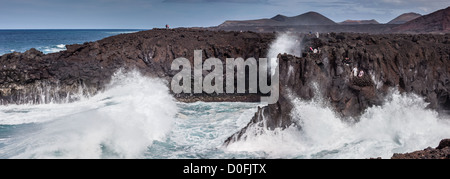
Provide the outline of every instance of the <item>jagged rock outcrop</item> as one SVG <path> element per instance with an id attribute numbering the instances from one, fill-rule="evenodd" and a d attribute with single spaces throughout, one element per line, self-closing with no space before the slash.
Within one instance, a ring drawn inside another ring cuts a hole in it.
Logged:
<path id="1" fill-rule="evenodd" d="M 303 43 L 306 47 L 301 58 L 285 54 L 279 56 L 280 74 L 280 98 L 278 103 L 261 108 L 250 122 L 248 126 L 229 138 L 225 144 L 238 140 L 245 132 L 248 127 L 264 122 L 264 126 L 270 129 L 277 128 L 285 128 L 296 123 L 299 119 L 293 119 L 291 114 L 293 107 L 291 95 L 304 100 L 310 100 L 316 95 L 322 95 L 321 98 L 326 100 L 333 109 L 344 119 L 350 117 L 357 118 L 367 108 L 376 105 L 381 105 L 385 96 L 392 89 L 397 89 L 401 92 L 414 93 L 422 96 L 430 103 L 428 107 L 442 111 L 450 110 L 450 53 L 450 35 L 375 35 L 353 34 L 336 34 L 332 33 L 328 35 L 322 35 L 320 39 L 309 36 L 304 38 Z M 366 74 L 361 78 L 351 75 L 352 68 L 356 66 Z M 321 53 L 317 54 L 310 53 L 309 47 L 321 49 Z"/>
<path id="2" fill-rule="evenodd" d="M 440 143 L 438 147 L 434 148 L 434 149 L 430 147 L 421 151 L 418 151 L 410 153 L 402 154 L 394 154 L 391 159 L 450 159 L 450 139 L 445 139 L 440 142 Z"/>
<path id="3" fill-rule="evenodd" d="M 19 103 L 33 103 L 50 102 L 47 100 L 65 98 L 68 94 L 77 93 L 82 86 L 85 93 L 92 94 L 101 89 L 108 83 L 113 73 L 122 68 L 125 70 L 136 69 L 147 75 L 165 79 L 170 82 L 171 77 L 178 72 L 170 70 L 171 64 L 175 58 L 184 57 L 188 59 L 193 63 L 194 50 L 203 50 L 203 59 L 215 57 L 223 60 L 228 57 L 238 58 L 265 57 L 270 42 L 275 38 L 275 34 L 262 34 L 250 32 L 220 32 L 186 29 L 156 29 L 130 34 L 124 34 L 107 38 L 96 42 L 74 45 L 68 45 L 66 51 L 45 55 L 33 48 L 25 53 L 16 53 L 6 54 L 0 57 L 0 104 Z M 178 99 L 186 101 L 202 100 L 209 101 L 224 101 L 228 100 L 241 101 L 255 101 L 260 96 L 233 96 L 229 99 L 224 100 L 225 96 L 179 95 Z M 44 95 L 47 99 L 42 99 Z"/>

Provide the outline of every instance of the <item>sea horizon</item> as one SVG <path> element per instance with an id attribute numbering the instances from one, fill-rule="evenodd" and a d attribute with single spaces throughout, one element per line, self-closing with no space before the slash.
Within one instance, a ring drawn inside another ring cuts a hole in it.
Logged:
<path id="1" fill-rule="evenodd" d="M 132 33 L 147 30 L 145 29 L 0 29 L 0 55 L 16 52 L 24 52 L 32 48 L 39 50 L 45 54 L 49 53 L 53 53 L 65 50 L 65 45 L 80 44 L 96 41 L 105 38 L 116 35 L 128 33 Z"/>

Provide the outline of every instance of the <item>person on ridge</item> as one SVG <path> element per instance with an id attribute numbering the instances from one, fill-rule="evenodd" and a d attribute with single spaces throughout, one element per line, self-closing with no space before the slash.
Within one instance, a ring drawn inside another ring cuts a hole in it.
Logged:
<path id="1" fill-rule="evenodd" d="M 364 71 L 362 69 L 359 74 L 359 76 L 361 79 L 364 75 Z"/>

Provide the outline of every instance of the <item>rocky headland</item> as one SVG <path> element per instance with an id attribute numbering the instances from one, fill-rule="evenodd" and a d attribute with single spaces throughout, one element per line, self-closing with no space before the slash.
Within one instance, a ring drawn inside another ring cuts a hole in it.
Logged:
<path id="1" fill-rule="evenodd" d="M 220 32 L 186 29 L 155 29 L 149 31 L 113 36 L 99 41 L 82 44 L 68 45 L 66 51 L 46 55 L 34 49 L 29 50 L 23 53 L 14 53 L 6 54 L 0 57 L 0 104 L 42 103 L 57 102 L 81 91 L 85 95 L 94 94 L 108 83 L 112 75 L 120 69 L 128 70 L 135 69 L 148 76 L 157 77 L 169 81 L 178 71 L 171 71 L 171 62 L 178 57 L 188 58 L 193 65 L 194 50 L 202 50 L 203 58 L 215 57 L 223 60 L 229 57 L 237 58 L 241 57 L 245 59 L 250 57 L 261 58 L 267 54 L 268 45 L 275 38 L 275 34 L 262 34 L 251 32 Z M 178 100 L 189 102 L 198 100 L 213 101 L 257 101 L 260 96 L 238 95 L 216 96 L 198 95 L 177 95 Z"/>
<path id="2" fill-rule="evenodd" d="M 298 34 L 302 39 L 302 55 L 298 57 L 286 54 L 279 54 L 280 98 L 278 102 L 259 109 L 248 125 L 225 141 L 225 145 L 239 139 L 246 132 L 246 128 L 263 123 L 270 129 L 283 128 L 293 125 L 301 128 L 290 115 L 293 109 L 292 96 L 309 101 L 319 94 L 343 118 L 357 118 L 368 107 L 382 104 L 384 97 L 393 89 L 406 93 L 413 93 L 423 97 L 429 104 L 429 108 L 446 114 L 450 109 L 450 35 L 431 35 L 427 34 L 417 35 L 391 34 L 376 35 L 349 33 L 320 34 L 320 38 L 310 35 Z M 120 69 L 129 70 L 136 69 L 148 76 L 161 78 L 169 81 L 178 72 L 170 70 L 172 61 L 179 57 L 185 57 L 193 64 L 194 50 L 202 50 L 203 59 L 214 57 L 221 59 L 241 57 L 245 59 L 252 57 L 257 58 L 266 57 L 272 41 L 276 38 L 277 34 L 269 33 L 210 31 L 194 29 L 156 29 L 130 34 L 124 34 L 89 43 L 68 46 L 66 51 L 49 54 L 44 54 L 34 49 L 21 53 L 10 53 L 0 57 L 0 104 L 46 103 L 58 99 L 77 100 L 69 97 L 74 93 L 93 94 L 103 89 L 115 72 Z M 174 95 L 178 100 L 187 102 L 198 101 L 258 101 L 261 94 L 218 94 Z M 366 73 L 361 77 L 355 77 L 350 73 L 355 66 Z M 308 50 L 310 48 L 320 49 L 319 54 Z"/>

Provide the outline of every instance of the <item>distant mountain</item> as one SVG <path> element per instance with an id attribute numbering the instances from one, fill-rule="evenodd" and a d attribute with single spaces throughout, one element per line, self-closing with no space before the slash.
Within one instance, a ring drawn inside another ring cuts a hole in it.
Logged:
<path id="1" fill-rule="evenodd" d="M 307 12 L 307 13 L 292 17 L 289 17 L 285 18 L 285 21 L 278 21 L 281 22 L 285 22 L 287 26 L 288 25 L 333 25 L 337 24 L 335 22 L 319 13 L 315 12 Z M 275 16 L 275 17 L 271 19 L 280 19 Z"/>
<path id="2" fill-rule="evenodd" d="M 445 9 L 440 10 L 430 14 L 423 16 L 420 17 L 401 25 L 397 27 L 393 28 L 393 32 L 412 33 L 450 33 L 450 6 Z"/>
<path id="3" fill-rule="evenodd" d="M 285 22 L 289 17 L 279 14 L 274 17 L 270 19 L 281 22 Z"/>
<path id="4" fill-rule="evenodd" d="M 407 22 L 415 19 L 422 16 L 421 14 L 410 12 L 412 13 L 405 13 L 397 17 L 389 22 L 387 23 L 390 24 L 403 24 Z"/>
<path id="5" fill-rule="evenodd" d="M 226 21 L 218 26 L 207 28 L 213 30 L 238 31 L 271 32 L 289 31 L 306 33 L 311 32 L 327 33 L 334 32 L 343 32 L 366 33 L 372 34 L 387 33 L 450 33 L 450 6 L 446 9 L 440 10 L 425 16 L 421 16 L 420 14 L 410 13 L 403 14 L 386 24 L 381 24 L 374 20 L 347 20 L 338 24 L 326 17 L 316 12 L 309 12 L 297 16 L 291 17 L 279 14 L 269 19 L 269 18 L 253 20 L 231 21 Z"/>
<path id="6" fill-rule="evenodd" d="M 339 24 L 344 25 L 359 25 L 374 24 L 380 24 L 380 23 L 373 19 L 371 20 L 347 20 L 339 23 Z"/>
<path id="7" fill-rule="evenodd" d="M 238 21 L 228 20 L 218 26 L 220 27 L 233 27 L 252 26 L 279 26 L 283 25 L 283 24 L 271 19 L 260 19 L 256 20 L 252 20 Z"/>
<path id="8" fill-rule="evenodd" d="M 287 26 L 310 25 L 335 25 L 336 23 L 328 18 L 316 12 L 309 12 L 293 17 L 289 17 L 282 15 L 278 15 L 270 19 L 247 20 L 243 21 L 226 21 L 222 24 L 218 26 L 220 27 L 224 27 L 243 26 Z"/>

